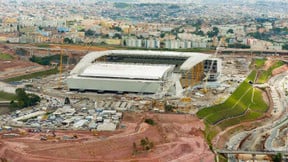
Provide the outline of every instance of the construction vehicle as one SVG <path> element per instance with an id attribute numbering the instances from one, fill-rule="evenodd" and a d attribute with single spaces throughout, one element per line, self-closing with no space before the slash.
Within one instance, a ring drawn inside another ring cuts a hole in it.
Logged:
<path id="1" fill-rule="evenodd" d="M 192 101 L 190 97 L 184 97 L 183 99 L 182 97 L 180 101 L 183 102 L 191 102 Z"/>

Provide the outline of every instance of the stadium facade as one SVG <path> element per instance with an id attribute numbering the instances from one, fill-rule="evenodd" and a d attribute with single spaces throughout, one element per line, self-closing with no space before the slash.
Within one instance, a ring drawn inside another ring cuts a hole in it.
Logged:
<path id="1" fill-rule="evenodd" d="M 149 93 L 175 93 L 176 89 L 183 89 L 194 86 L 202 81 L 208 71 L 210 72 L 208 79 L 215 81 L 221 73 L 221 60 L 213 58 L 208 54 L 185 52 L 152 51 L 129 50 L 112 50 L 108 51 L 92 52 L 84 56 L 81 60 L 70 73 L 70 75 L 67 79 L 67 83 L 69 90 L 106 92 L 114 92 L 121 93 L 126 92 Z"/>

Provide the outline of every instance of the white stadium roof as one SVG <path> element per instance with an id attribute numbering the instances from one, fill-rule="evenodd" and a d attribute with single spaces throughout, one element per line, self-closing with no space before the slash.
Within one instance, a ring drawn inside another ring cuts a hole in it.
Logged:
<path id="1" fill-rule="evenodd" d="M 93 77 L 114 78 L 118 78 L 139 79 L 147 79 L 158 80 L 162 78 L 165 73 L 174 67 L 173 65 L 157 65 L 137 64 L 128 64 L 108 63 L 98 62 L 87 67 L 80 75 L 80 76 L 89 77 Z"/>
<path id="2" fill-rule="evenodd" d="M 140 55 L 155 56 L 166 57 L 164 56 L 171 57 L 187 57 L 187 60 L 181 65 L 180 69 L 183 70 L 188 70 L 190 69 L 197 64 L 207 59 L 212 55 L 208 54 L 199 53 L 191 52 L 182 52 L 162 51 L 156 51 L 136 50 L 111 50 L 109 51 L 101 51 L 93 52 L 89 53 L 82 58 L 81 60 L 74 68 L 71 72 L 72 76 L 74 74 L 81 74 L 85 69 L 93 64 L 92 62 L 98 58 L 102 57 L 102 56 L 114 54 L 125 55 Z"/>

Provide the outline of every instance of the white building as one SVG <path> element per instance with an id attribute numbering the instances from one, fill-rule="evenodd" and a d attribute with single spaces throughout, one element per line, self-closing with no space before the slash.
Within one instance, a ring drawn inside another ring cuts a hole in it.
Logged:
<path id="1" fill-rule="evenodd" d="M 141 39 L 137 39 L 129 38 L 131 39 L 127 39 L 123 40 L 125 41 L 125 46 L 130 47 L 134 47 L 141 48 L 142 46 L 142 40 Z"/>
<path id="2" fill-rule="evenodd" d="M 156 39 L 148 39 L 146 40 L 145 41 L 145 47 L 148 48 L 160 48 L 160 41 Z"/>
<path id="3" fill-rule="evenodd" d="M 208 54 L 185 52 L 152 51 L 128 50 L 113 50 L 111 51 L 91 52 L 84 57 L 75 67 L 71 72 L 69 77 L 67 79 L 67 83 L 69 90 L 107 92 L 115 92 L 119 93 L 128 92 L 151 93 L 158 93 L 166 90 L 168 91 L 176 88 L 176 85 L 182 84 L 182 89 L 193 85 L 196 81 L 191 81 L 196 78 L 199 83 L 204 75 L 202 74 L 205 70 L 203 64 L 205 60 L 209 60 L 210 55 Z M 198 75 L 195 70 L 196 66 L 202 73 Z M 217 66 L 214 73 L 218 73 L 221 69 Z M 177 78 L 173 77 L 173 73 L 177 73 Z M 217 61 L 219 66 L 222 63 Z M 185 76 L 181 76 L 181 74 L 185 74 Z"/>

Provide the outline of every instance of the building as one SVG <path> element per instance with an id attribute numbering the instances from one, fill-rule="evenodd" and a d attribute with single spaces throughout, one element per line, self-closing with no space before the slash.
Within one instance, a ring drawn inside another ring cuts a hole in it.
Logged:
<path id="1" fill-rule="evenodd" d="M 210 60 L 210 55 L 201 53 L 183 52 L 153 51 L 127 50 L 112 50 L 110 51 L 92 52 L 86 55 L 75 67 L 71 72 L 69 77 L 67 79 L 67 83 L 69 90 L 106 92 L 113 92 L 120 93 L 127 92 L 148 93 L 152 94 L 159 93 L 175 93 L 178 86 L 180 90 L 182 90 L 200 83 L 205 77 L 204 72 L 211 67 L 204 60 Z M 215 59 L 214 64 L 218 66 L 212 66 L 211 76 L 210 80 L 215 80 L 221 72 L 221 60 Z M 217 76 L 212 76 L 212 74 L 217 74 Z"/>
<path id="2" fill-rule="evenodd" d="M 142 48 L 142 40 L 140 39 L 135 39 L 131 38 L 129 39 L 124 39 L 123 45 L 129 47 L 133 47 Z"/>
<path id="3" fill-rule="evenodd" d="M 83 70 L 79 75 L 69 79 L 68 82 L 69 89 L 92 90 L 118 92 L 136 92 L 155 93 L 171 74 L 174 66 L 172 65 L 152 65 L 132 64 L 110 63 L 100 62 L 96 62 Z"/>

